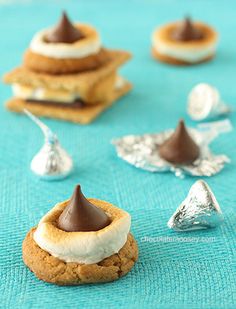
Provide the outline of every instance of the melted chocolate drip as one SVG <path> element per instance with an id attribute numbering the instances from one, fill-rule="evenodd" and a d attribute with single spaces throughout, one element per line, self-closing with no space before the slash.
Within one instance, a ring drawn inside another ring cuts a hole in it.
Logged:
<path id="1" fill-rule="evenodd" d="M 203 33 L 196 27 L 195 27 L 190 18 L 187 17 L 173 32 L 172 34 L 172 38 L 177 41 L 188 41 L 201 40 L 203 37 Z"/>
<path id="2" fill-rule="evenodd" d="M 80 109 L 86 106 L 86 104 L 83 100 L 79 99 L 77 99 L 72 103 L 59 102 L 55 101 L 41 100 L 31 99 L 27 99 L 26 102 L 32 104 L 38 104 L 46 106 L 56 106 L 66 108 L 71 108 L 71 107 Z"/>
<path id="3" fill-rule="evenodd" d="M 46 42 L 51 43 L 66 43 L 70 44 L 75 42 L 83 38 L 84 38 L 83 34 L 75 27 L 73 25 L 70 21 L 65 12 L 63 12 L 61 19 L 54 29 L 46 36 Z"/>
<path id="4" fill-rule="evenodd" d="M 64 210 L 60 216 L 58 220 L 58 227 L 63 230 L 68 232 L 91 231 L 97 231 L 109 225 L 111 221 L 104 211 L 91 203 L 85 198 L 81 191 L 80 185 L 77 185 L 71 198 L 67 206 Z"/>
<path id="5" fill-rule="evenodd" d="M 193 140 L 188 133 L 183 120 L 180 120 L 178 125 L 175 131 L 159 148 L 159 153 L 161 157 L 167 161 L 168 161 L 175 164 L 189 164 L 195 161 L 199 156 L 200 152 L 199 148 L 195 142 Z"/>

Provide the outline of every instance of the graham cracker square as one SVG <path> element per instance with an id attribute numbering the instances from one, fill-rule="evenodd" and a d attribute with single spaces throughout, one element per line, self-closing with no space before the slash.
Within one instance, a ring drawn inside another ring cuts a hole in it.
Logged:
<path id="1" fill-rule="evenodd" d="M 65 90 L 71 92 L 77 92 L 84 101 L 93 104 L 107 99 L 110 94 L 111 86 L 114 82 L 117 68 L 127 61 L 131 56 L 131 54 L 125 51 L 113 50 L 108 50 L 109 57 L 109 61 L 105 63 L 102 67 L 92 71 L 88 71 L 75 74 L 56 75 L 52 75 L 34 72 L 23 66 L 19 67 L 8 73 L 3 77 L 3 81 L 8 84 L 20 84 L 36 88 L 48 88 L 54 90 Z"/>
<path id="2" fill-rule="evenodd" d="M 23 113 L 26 108 L 35 115 L 45 117 L 51 118 L 83 124 L 87 124 L 93 121 L 97 117 L 106 109 L 110 106 L 118 99 L 125 94 L 131 90 L 132 86 L 128 81 L 124 81 L 123 86 L 117 89 L 115 87 L 108 100 L 97 104 L 93 104 L 87 105 L 81 108 L 68 107 L 64 107 L 59 105 L 47 105 L 44 103 L 30 103 L 21 99 L 13 98 L 6 102 L 6 108 L 12 112 Z"/>

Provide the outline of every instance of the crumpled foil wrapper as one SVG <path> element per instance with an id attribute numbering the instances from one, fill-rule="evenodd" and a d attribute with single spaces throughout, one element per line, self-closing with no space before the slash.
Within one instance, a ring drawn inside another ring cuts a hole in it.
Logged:
<path id="1" fill-rule="evenodd" d="M 37 154 L 34 157 L 31 162 L 31 170 L 38 176 L 42 179 L 47 180 L 59 180 L 64 178 L 68 176 L 71 172 L 73 168 L 73 161 L 69 155 L 66 151 L 61 145 L 56 135 L 41 121 L 26 109 L 25 112 L 33 121 L 35 123 L 39 126 L 42 131 L 44 135 L 44 144 Z"/>
<path id="2" fill-rule="evenodd" d="M 206 229 L 216 227 L 222 223 L 223 219 L 223 215 L 219 205 L 215 197 L 207 183 L 202 180 L 199 180 L 194 183 L 189 192 L 186 198 L 177 209 L 168 222 L 168 227 L 176 231 L 181 232 L 197 230 L 202 229 Z"/>
<path id="3" fill-rule="evenodd" d="M 115 147 L 119 157 L 138 168 L 152 172 L 165 172 L 169 171 L 174 173 L 177 177 L 183 177 L 187 174 L 193 176 L 211 176 L 216 174 L 221 171 L 226 163 L 230 162 L 230 159 L 225 155 L 216 155 L 212 153 L 209 147 L 210 142 L 214 140 L 218 136 L 218 132 L 215 130 L 200 131 L 195 129 L 188 129 L 188 132 L 200 148 L 200 155 L 198 159 L 190 165 L 175 165 L 162 159 L 159 155 L 158 148 L 174 131 L 170 130 L 154 134 L 132 135 L 125 136 L 121 138 L 113 139 L 112 143 Z"/>

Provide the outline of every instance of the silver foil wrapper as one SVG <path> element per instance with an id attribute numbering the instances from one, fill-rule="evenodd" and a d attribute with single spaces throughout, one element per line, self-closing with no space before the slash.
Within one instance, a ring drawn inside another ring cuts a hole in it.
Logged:
<path id="1" fill-rule="evenodd" d="M 182 177 L 186 174 L 193 176 L 211 176 L 221 171 L 226 163 L 231 161 L 226 155 L 216 155 L 212 153 L 209 147 L 209 143 L 215 139 L 218 135 L 218 131 L 213 129 L 202 131 L 194 129 L 188 129 L 189 133 L 200 148 L 200 155 L 198 159 L 190 165 L 175 165 L 166 161 L 159 156 L 158 147 L 167 139 L 168 139 L 174 130 L 170 130 L 154 134 L 137 135 L 130 135 L 112 140 L 112 143 L 115 147 L 119 157 L 138 168 L 152 172 L 165 172 L 169 171 L 174 173 L 177 177 Z"/>
<path id="2" fill-rule="evenodd" d="M 194 183 L 189 192 L 187 197 L 181 204 L 176 211 L 172 216 L 168 222 L 168 227 L 176 231 L 181 232 L 212 228 L 217 226 L 222 223 L 223 219 L 223 215 L 221 211 L 220 207 L 215 197 L 207 183 L 202 180 L 199 180 Z"/>
<path id="3" fill-rule="evenodd" d="M 220 115 L 226 114 L 231 111 L 230 107 L 224 103 L 221 99 L 219 91 L 214 87 L 208 84 L 200 83 L 193 88 L 188 96 L 187 111 L 189 115 L 192 119 L 197 121 L 208 120 Z"/>
<path id="4" fill-rule="evenodd" d="M 44 135 L 44 144 L 37 154 L 34 157 L 31 162 L 31 169 L 36 175 L 45 180 L 57 180 L 62 179 L 69 175 L 73 168 L 73 163 L 71 158 L 67 152 L 62 148 L 56 135 L 41 121 L 26 109 L 25 112 L 33 121 L 33 122 L 37 124 L 42 131 Z"/>

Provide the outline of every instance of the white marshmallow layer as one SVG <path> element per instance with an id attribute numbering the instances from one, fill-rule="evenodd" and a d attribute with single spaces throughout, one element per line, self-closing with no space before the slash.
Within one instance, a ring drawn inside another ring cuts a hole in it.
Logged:
<path id="1" fill-rule="evenodd" d="M 209 43 L 203 44 L 205 45 L 200 44 L 197 47 L 195 43 L 192 47 L 191 45 L 186 46 L 186 44 L 175 44 L 171 43 L 171 45 L 167 40 L 163 40 L 161 36 L 159 36 L 157 30 L 153 33 L 152 38 L 152 45 L 154 49 L 155 50 L 160 54 L 166 56 L 182 61 L 188 62 L 191 63 L 196 63 L 208 58 L 209 57 L 215 54 L 216 49 L 217 45 L 217 40 L 209 40 Z"/>
<path id="2" fill-rule="evenodd" d="M 49 57 L 61 59 L 76 58 L 76 59 L 85 57 L 96 54 L 100 51 L 101 47 L 101 42 L 100 38 L 98 34 L 88 39 L 83 39 L 71 44 L 63 43 L 47 43 L 44 38 L 45 38 L 47 34 L 51 29 L 45 29 L 35 34 L 30 44 L 31 51 L 44 56 Z"/>
<path id="3" fill-rule="evenodd" d="M 61 213 L 64 208 L 63 204 L 59 203 L 41 219 L 34 234 L 34 240 L 42 249 L 48 252 L 55 257 L 66 262 L 73 262 L 85 264 L 90 264 L 97 263 L 106 258 L 118 252 L 124 245 L 126 243 L 131 224 L 131 218 L 128 213 L 120 209 L 116 208 L 119 213 L 119 218 L 114 220 L 106 227 L 99 231 L 85 232 L 66 232 L 59 229 L 56 226 L 52 221 L 53 216 L 55 221 L 55 213 Z"/>

